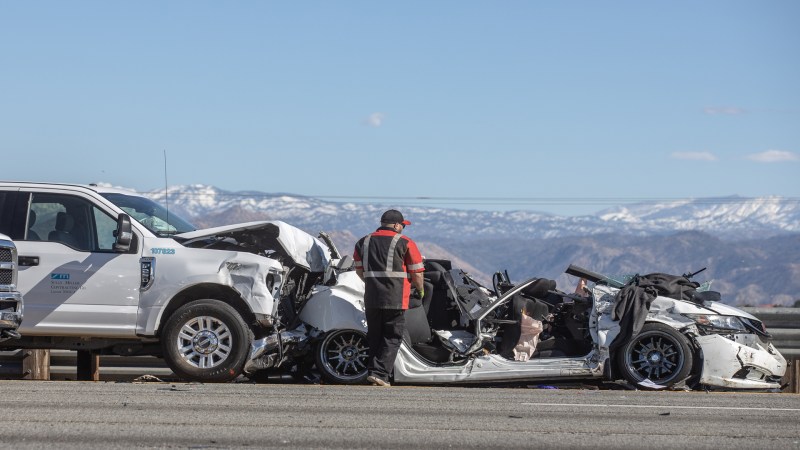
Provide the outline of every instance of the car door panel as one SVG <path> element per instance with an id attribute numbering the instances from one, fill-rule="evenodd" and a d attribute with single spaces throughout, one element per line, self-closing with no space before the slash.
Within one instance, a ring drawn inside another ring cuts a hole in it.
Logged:
<path id="1" fill-rule="evenodd" d="M 116 222 L 113 212 L 104 210 L 88 198 L 77 195 L 32 192 L 29 202 L 29 211 L 24 212 L 30 221 L 30 211 L 37 213 L 36 230 L 41 240 L 28 238 L 19 242 L 19 253 L 23 261 L 19 273 L 19 287 L 25 297 L 25 318 L 19 331 L 24 335 L 83 335 L 117 337 L 134 337 L 139 298 L 139 254 L 113 252 L 113 234 Z"/>
<path id="2" fill-rule="evenodd" d="M 20 331 L 26 335 L 48 335 L 81 334 L 125 336 L 134 334 L 139 293 L 138 255 L 111 253 L 78 252 L 60 243 L 42 242 L 19 242 L 20 253 L 28 257 L 38 258 L 38 265 L 21 267 L 19 273 L 19 283 L 25 299 L 25 319 Z"/>

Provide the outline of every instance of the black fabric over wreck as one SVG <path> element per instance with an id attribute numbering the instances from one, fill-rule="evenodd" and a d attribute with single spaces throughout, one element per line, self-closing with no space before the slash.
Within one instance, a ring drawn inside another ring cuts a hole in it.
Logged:
<path id="1" fill-rule="evenodd" d="M 612 319 L 620 321 L 620 332 L 609 347 L 611 352 L 616 350 L 638 334 L 645 322 L 652 301 L 659 295 L 679 300 L 695 301 L 696 289 L 701 285 L 685 277 L 660 273 L 653 273 L 645 275 L 636 276 L 617 292 L 615 299 L 615 304 Z"/>

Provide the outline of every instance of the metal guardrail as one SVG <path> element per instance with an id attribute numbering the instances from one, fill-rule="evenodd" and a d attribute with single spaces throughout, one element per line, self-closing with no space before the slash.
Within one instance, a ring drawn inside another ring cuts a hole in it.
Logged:
<path id="1" fill-rule="evenodd" d="M 743 310 L 755 316 L 763 322 L 767 330 L 773 336 L 773 345 L 789 360 L 793 360 L 800 359 L 800 308 L 794 308 L 778 307 L 774 308 L 756 307 L 744 307 Z"/>
<path id="2" fill-rule="evenodd" d="M 787 360 L 787 371 L 783 379 L 786 386 L 782 392 L 800 393 L 800 308 L 784 308 L 745 307 L 744 310 L 761 320 L 769 333 L 773 336 L 773 344 Z"/>
<path id="3" fill-rule="evenodd" d="M 784 382 L 791 385 L 786 392 L 800 392 L 800 308 L 777 308 L 747 307 L 742 309 L 762 320 L 773 337 L 773 344 L 787 359 L 788 370 Z M 116 356 L 99 356 L 98 368 L 100 379 L 106 381 L 131 380 L 141 376 L 151 375 L 166 380 L 177 378 L 160 358 L 140 356 L 136 357 Z M 65 350 L 51 350 L 49 354 L 49 378 L 55 380 L 77 380 L 77 352 Z M 26 350 L 0 351 L 0 378 L 22 378 L 26 376 L 22 363 Z"/>
<path id="4" fill-rule="evenodd" d="M 149 375 L 165 380 L 178 379 L 166 365 L 162 359 L 148 356 L 131 356 L 101 355 L 99 359 L 99 378 L 104 381 L 110 381 L 133 380 L 139 377 Z M 78 380 L 78 356 L 76 351 L 64 350 L 49 350 L 49 380 Z M 15 350 L 13 351 L 0 351 L 0 378 L 35 378 L 26 373 L 23 360 L 29 350 Z"/>

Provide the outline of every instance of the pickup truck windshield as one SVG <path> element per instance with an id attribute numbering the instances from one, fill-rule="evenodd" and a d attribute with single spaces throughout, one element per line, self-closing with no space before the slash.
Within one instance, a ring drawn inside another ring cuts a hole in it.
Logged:
<path id="1" fill-rule="evenodd" d="M 169 211 L 159 204 L 145 197 L 127 195 L 118 193 L 102 193 L 101 195 L 122 209 L 132 217 L 152 232 L 160 237 L 164 237 L 196 230 L 194 226 L 174 213 Z"/>

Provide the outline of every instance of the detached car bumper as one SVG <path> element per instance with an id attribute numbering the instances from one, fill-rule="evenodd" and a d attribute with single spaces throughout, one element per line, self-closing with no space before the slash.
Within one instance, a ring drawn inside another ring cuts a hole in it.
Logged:
<path id="1" fill-rule="evenodd" d="M 712 386 L 736 389 L 775 389 L 780 388 L 780 380 L 785 373 L 787 367 L 785 358 L 777 351 L 771 343 L 762 342 L 746 345 L 733 341 L 721 335 L 707 335 L 694 337 L 702 351 L 703 359 L 700 383 Z"/>

